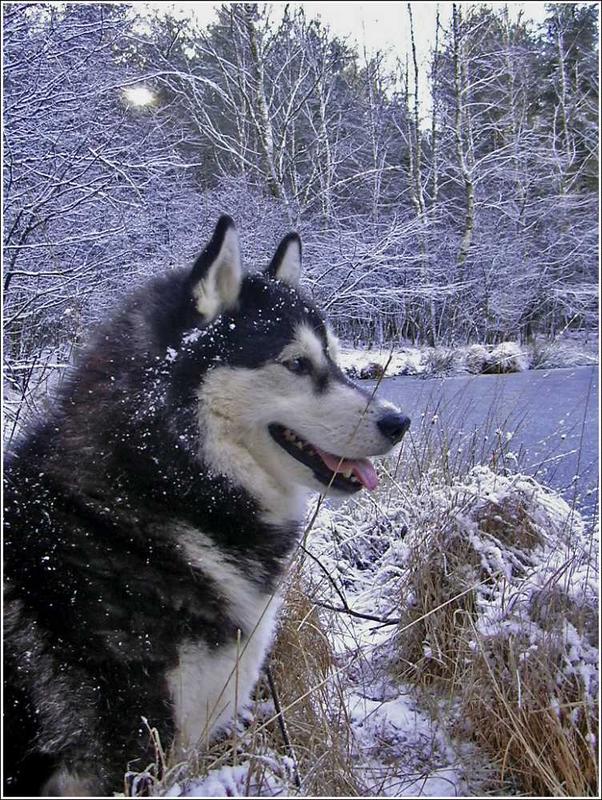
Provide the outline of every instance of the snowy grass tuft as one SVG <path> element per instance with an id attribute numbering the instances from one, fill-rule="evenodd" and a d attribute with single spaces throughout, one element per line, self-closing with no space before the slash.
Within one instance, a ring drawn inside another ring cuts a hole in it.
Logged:
<path id="1" fill-rule="evenodd" d="M 132 797 L 147 796 L 182 797 L 262 796 L 271 797 L 296 795 L 296 763 L 279 741 L 275 710 L 266 679 L 262 679 L 256 687 L 254 701 L 248 708 L 240 709 L 237 720 L 217 739 L 206 747 L 201 747 L 185 761 L 177 761 L 160 747 L 156 747 L 156 760 L 139 773 L 131 773 L 127 776 L 124 796 Z"/>
<path id="2" fill-rule="evenodd" d="M 577 343 L 572 338 L 560 339 L 551 342 L 533 343 L 531 350 L 531 361 L 534 369 L 546 369 L 577 366 L 590 366 L 598 363 L 598 353 L 596 347 L 596 336 L 593 341 L 587 346 Z"/>
<path id="3" fill-rule="evenodd" d="M 592 554 L 592 541 L 581 520 L 565 502 L 525 476 L 504 477 L 485 467 L 475 467 L 462 482 L 433 489 L 409 515 L 409 525 L 421 535 L 409 538 L 403 557 L 406 568 L 400 580 L 401 620 L 396 636 L 399 655 L 397 670 L 400 677 L 432 692 L 433 687 L 459 699 L 458 728 L 487 750 L 500 770 L 500 782 L 510 778 L 521 791 L 534 795 L 583 796 L 596 795 L 597 689 L 597 570 Z"/>

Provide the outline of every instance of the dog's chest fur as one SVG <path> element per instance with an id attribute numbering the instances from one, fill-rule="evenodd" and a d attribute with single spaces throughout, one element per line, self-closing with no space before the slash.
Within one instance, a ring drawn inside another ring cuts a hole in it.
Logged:
<path id="1" fill-rule="evenodd" d="M 178 547 L 192 569 L 202 574 L 217 587 L 224 613 L 233 629 L 240 631 L 238 637 L 219 642 L 191 637 L 182 641 L 178 647 L 178 664 L 168 673 L 167 682 L 173 707 L 176 730 L 176 748 L 181 754 L 190 748 L 207 742 L 213 734 L 223 727 L 248 700 L 251 692 L 260 675 L 262 666 L 272 641 L 279 600 L 264 584 L 261 565 L 251 560 L 236 564 L 202 532 L 186 526 L 180 526 L 176 531 Z"/>

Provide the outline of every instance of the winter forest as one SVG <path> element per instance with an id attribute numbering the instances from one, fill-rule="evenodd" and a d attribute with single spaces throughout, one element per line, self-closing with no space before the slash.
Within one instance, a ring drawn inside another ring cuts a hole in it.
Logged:
<path id="1" fill-rule="evenodd" d="M 597 4 L 550 4 L 545 25 L 539 28 L 482 5 L 455 4 L 449 25 L 438 24 L 428 72 L 409 53 L 388 69 L 382 54 L 360 54 L 300 9 L 287 8 L 276 23 L 267 4 L 223 4 L 216 23 L 206 29 L 141 4 L 9 4 L 4 5 L 4 280 L 5 352 L 9 366 L 19 374 L 33 363 L 63 361 L 87 324 L 134 283 L 155 272 L 187 262 L 199 250 L 220 212 L 230 212 L 241 229 L 247 264 L 263 266 L 278 237 L 293 227 L 301 231 L 305 247 L 305 281 L 344 338 L 369 343 L 401 339 L 420 344 L 521 341 L 595 327 L 597 306 L 598 81 Z M 428 86 L 433 107 L 425 108 L 420 87 Z M 146 105 L 136 101 L 136 91 L 148 93 Z M 399 4 L 412 27 L 411 11 Z"/>

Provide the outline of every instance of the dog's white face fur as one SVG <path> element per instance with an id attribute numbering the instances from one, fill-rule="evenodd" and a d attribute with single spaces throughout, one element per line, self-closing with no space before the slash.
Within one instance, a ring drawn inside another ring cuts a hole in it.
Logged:
<path id="1" fill-rule="evenodd" d="M 291 497 L 300 487 L 325 493 L 326 487 L 315 478 L 311 469 L 294 458 L 275 442 L 269 431 L 269 424 L 277 423 L 293 431 L 308 442 L 332 454 L 348 459 L 359 459 L 389 452 L 391 445 L 380 432 L 376 423 L 386 409 L 396 410 L 393 406 L 372 400 L 348 384 L 334 380 L 323 393 L 314 392 L 310 375 L 294 375 L 282 362 L 302 357 L 308 358 L 319 368 L 325 357 L 319 338 L 307 327 L 298 329 L 295 340 L 282 351 L 279 361 L 265 365 L 259 369 L 217 368 L 208 375 L 199 393 L 199 422 L 204 434 L 203 456 L 205 461 L 218 471 L 229 474 L 248 489 L 255 497 L 269 501 L 268 508 L 274 507 L 274 495 Z M 331 494 L 339 494 L 336 489 L 331 488 Z"/>
<path id="2" fill-rule="evenodd" d="M 317 391 L 312 375 L 326 374 L 336 361 L 338 343 L 330 330 L 325 341 L 307 323 L 301 322 L 295 328 L 294 335 L 275 358 L 259 367 L 216 366 L 207 373 L 198 393 L 198 421 L 201 433 L 202 459 L 215 472 L 227 475 L 259 501 L 269 519 L 277 521 L 301 518 L 305 494 L 310 490 L 337 495 L 346 493 L 317 479 L 311 467 L 298 460 L 276 441 L 269 428 L 276 425 L 285 430 L 286 438 L 292 432 L 308 445 L 340 459 L 363 459 L 388 452 L 393 446 L 376 425 L 383 414 L 399 412 L 393 405 L 371 398 L 338 373 L 326 381 L 323 390 Z M 242 281 L 242 269 L 231 261 L 238 258 L 239 249 L 234 240 L 235 231 L 231 230 L 224 240 L 224 245 L 195 295 L 200 312 L 210 319 L 236 302 L 236 282 Z M 299 239 L 292 239 L 286 247 L 274 278 L 291 286 L 297 286 L 301 264 Z M 290 368 L 297 363 L 305 364 L 305 370 L 299 373 Z"/>

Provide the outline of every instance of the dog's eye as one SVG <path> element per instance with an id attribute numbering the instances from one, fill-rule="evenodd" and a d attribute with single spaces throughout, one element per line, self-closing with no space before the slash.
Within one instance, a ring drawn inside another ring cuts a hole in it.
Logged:
<path id="1" fill-rule="evenodd" d="M 309 358 L 302 357 L 292 359 L 282 362 L 285 367 L 290 371 L 296 374 L 303 375 L 311 374 L 312 370 L 312 364 Z"/>

